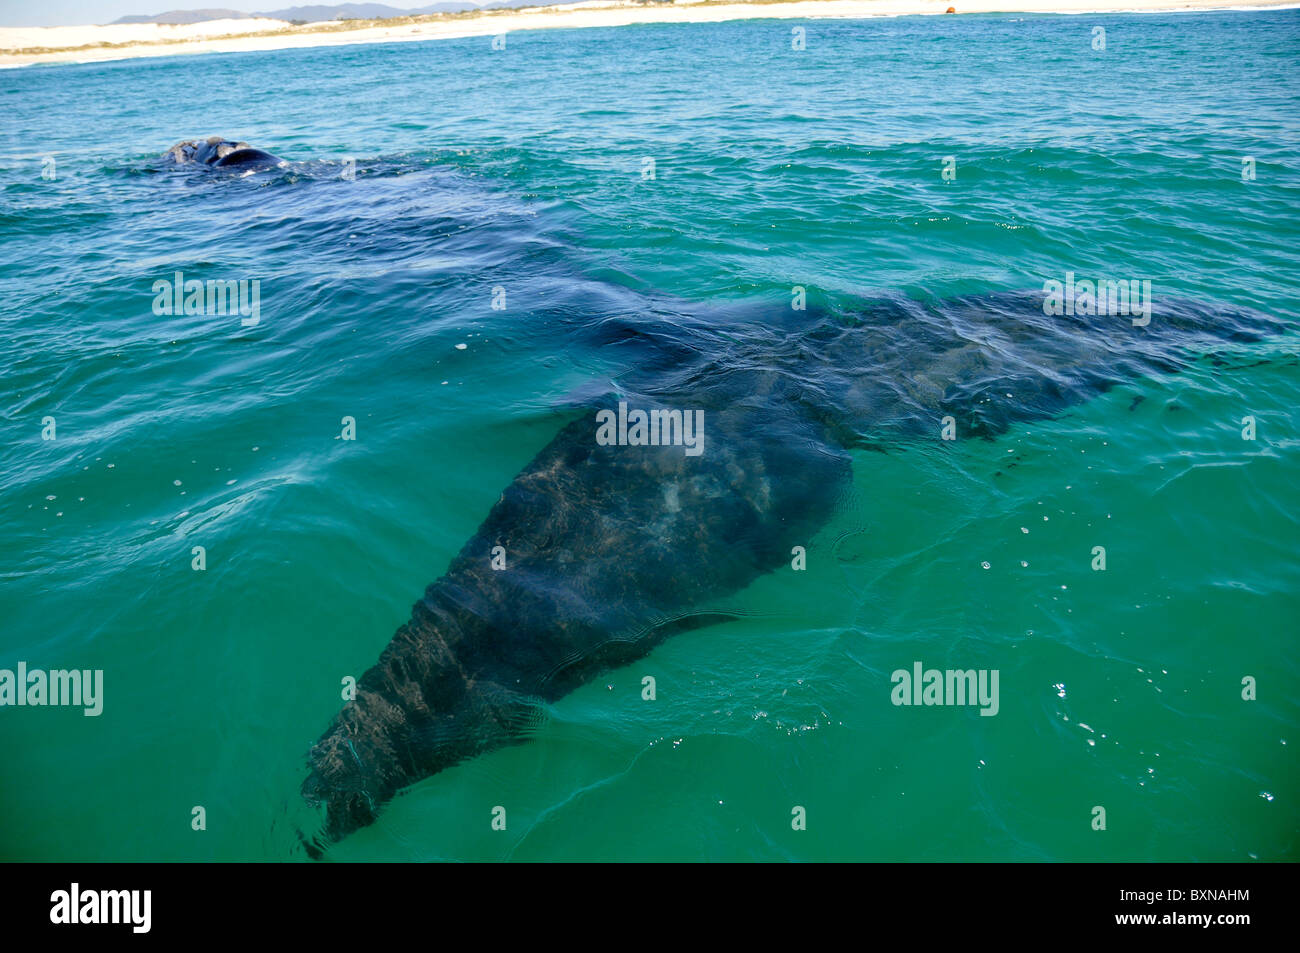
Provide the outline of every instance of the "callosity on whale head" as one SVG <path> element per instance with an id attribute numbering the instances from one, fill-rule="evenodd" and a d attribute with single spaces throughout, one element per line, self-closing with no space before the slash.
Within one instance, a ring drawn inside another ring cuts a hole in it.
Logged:
<path id="1" fill-rule="evenodd" d="M 206 139 L 180 141 L 164 153 L 164 157 L 177 164 L 195 163 L 215 167 L 268 167 L 277 166 L 284 162 L 280 158 L 262 150 L 251 147 L 248 143 L 226 140 L 218 136 L 213 136 Z"/>

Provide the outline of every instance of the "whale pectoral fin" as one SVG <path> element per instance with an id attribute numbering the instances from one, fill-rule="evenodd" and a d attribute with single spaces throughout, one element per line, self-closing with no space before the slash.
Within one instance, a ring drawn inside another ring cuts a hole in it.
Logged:
<path id="1" fill-rule="evenodd" d="M 540 678 L 538 688 L 544 695 L 556 697 L 566 694 L 599 674 L 625 666 L 645 656 L 650 650 L 670 637 L 696 629 L 731 621 L 741 617 L 740 613 L 720 611 L 687 612 L 653 623 L 623 638 L 611 638 L 589 650 L 566 659 Z"/>

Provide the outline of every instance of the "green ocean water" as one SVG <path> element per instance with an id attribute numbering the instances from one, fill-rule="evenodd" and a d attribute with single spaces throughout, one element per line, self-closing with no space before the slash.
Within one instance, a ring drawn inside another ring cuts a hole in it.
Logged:
<path id="1" fill-rule="evenodd" d="M 568 397 L 622 372 L 609 352 L 575 346 L 566 328 L 612 315 L 724 315 L 727 303 L 788 307 L 794 285 L 833 314 L 880 294 L 929 299 L 1036 287 L 1066 274 L 1149 278 L 1159 294 L 1297 319 L 1300 176 L 1300 12 L 767 21 L 512 34 L 497 52 L 485 38 L 0 71 L 0 581 L 0 667 L 103 669 L 104 709 L 0 707 L 0 858 L 19 860 L 305 860 L 296 834 L 319 820 L 299 796 L 308 750 L 341 705 L 341 679 L 366 671 L 522 467 L 576 414 Z M 996 438 L 854 450 L 852 489 L 808 547 L 808 571 L 767 574 L 728 601 L 741 618 L 684 634 L 551 704 L 526 743 L 482 755 L 417 784 L 328 854 L 336 860 L 1294 860 L 1297 850 L 1298 432 L 1299 367 L 1294 333 L 1130 384 Z M 891 705 L 892 671 L 925 667 L 999 670 L 1000 711 Z M 260 280 L 260 321 L 153 313 L 152 283 L 174 275 Z M 286 169 L 244 176 L 159 168 L 155 156 L 178 139 L 212 133 L 245 139 L 291 161 Z M 343 416 L 356 419 L 357 440 L 338 440 Z M 193 546 L 206 547 L 207 570 L 191 570 Z"/>

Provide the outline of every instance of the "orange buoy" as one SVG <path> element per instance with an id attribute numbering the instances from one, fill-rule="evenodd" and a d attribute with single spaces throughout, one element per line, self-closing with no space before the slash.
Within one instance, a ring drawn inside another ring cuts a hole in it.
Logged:
<path id="1" fill-rule="evenodd" d="M 957 12 L 956 11 L 954 7 L 949 7 L 946 11 L 946 13 L 950 14 L 954 14 Z"/>

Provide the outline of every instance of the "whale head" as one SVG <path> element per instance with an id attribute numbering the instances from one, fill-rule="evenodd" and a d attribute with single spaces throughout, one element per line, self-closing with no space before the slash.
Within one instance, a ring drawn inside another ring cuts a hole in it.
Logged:
<path id="1" fill-rule="evenodd" d="M 200 164 L 212 167 L 272 167 L 280 165 L 283 160 L 262 150 L 251 147 L 247 142 L 226 140 L 218 136 L 213 136 L 206 139 L 181 141 L 164 153 L 164 157 L 176 164 Z"/>

